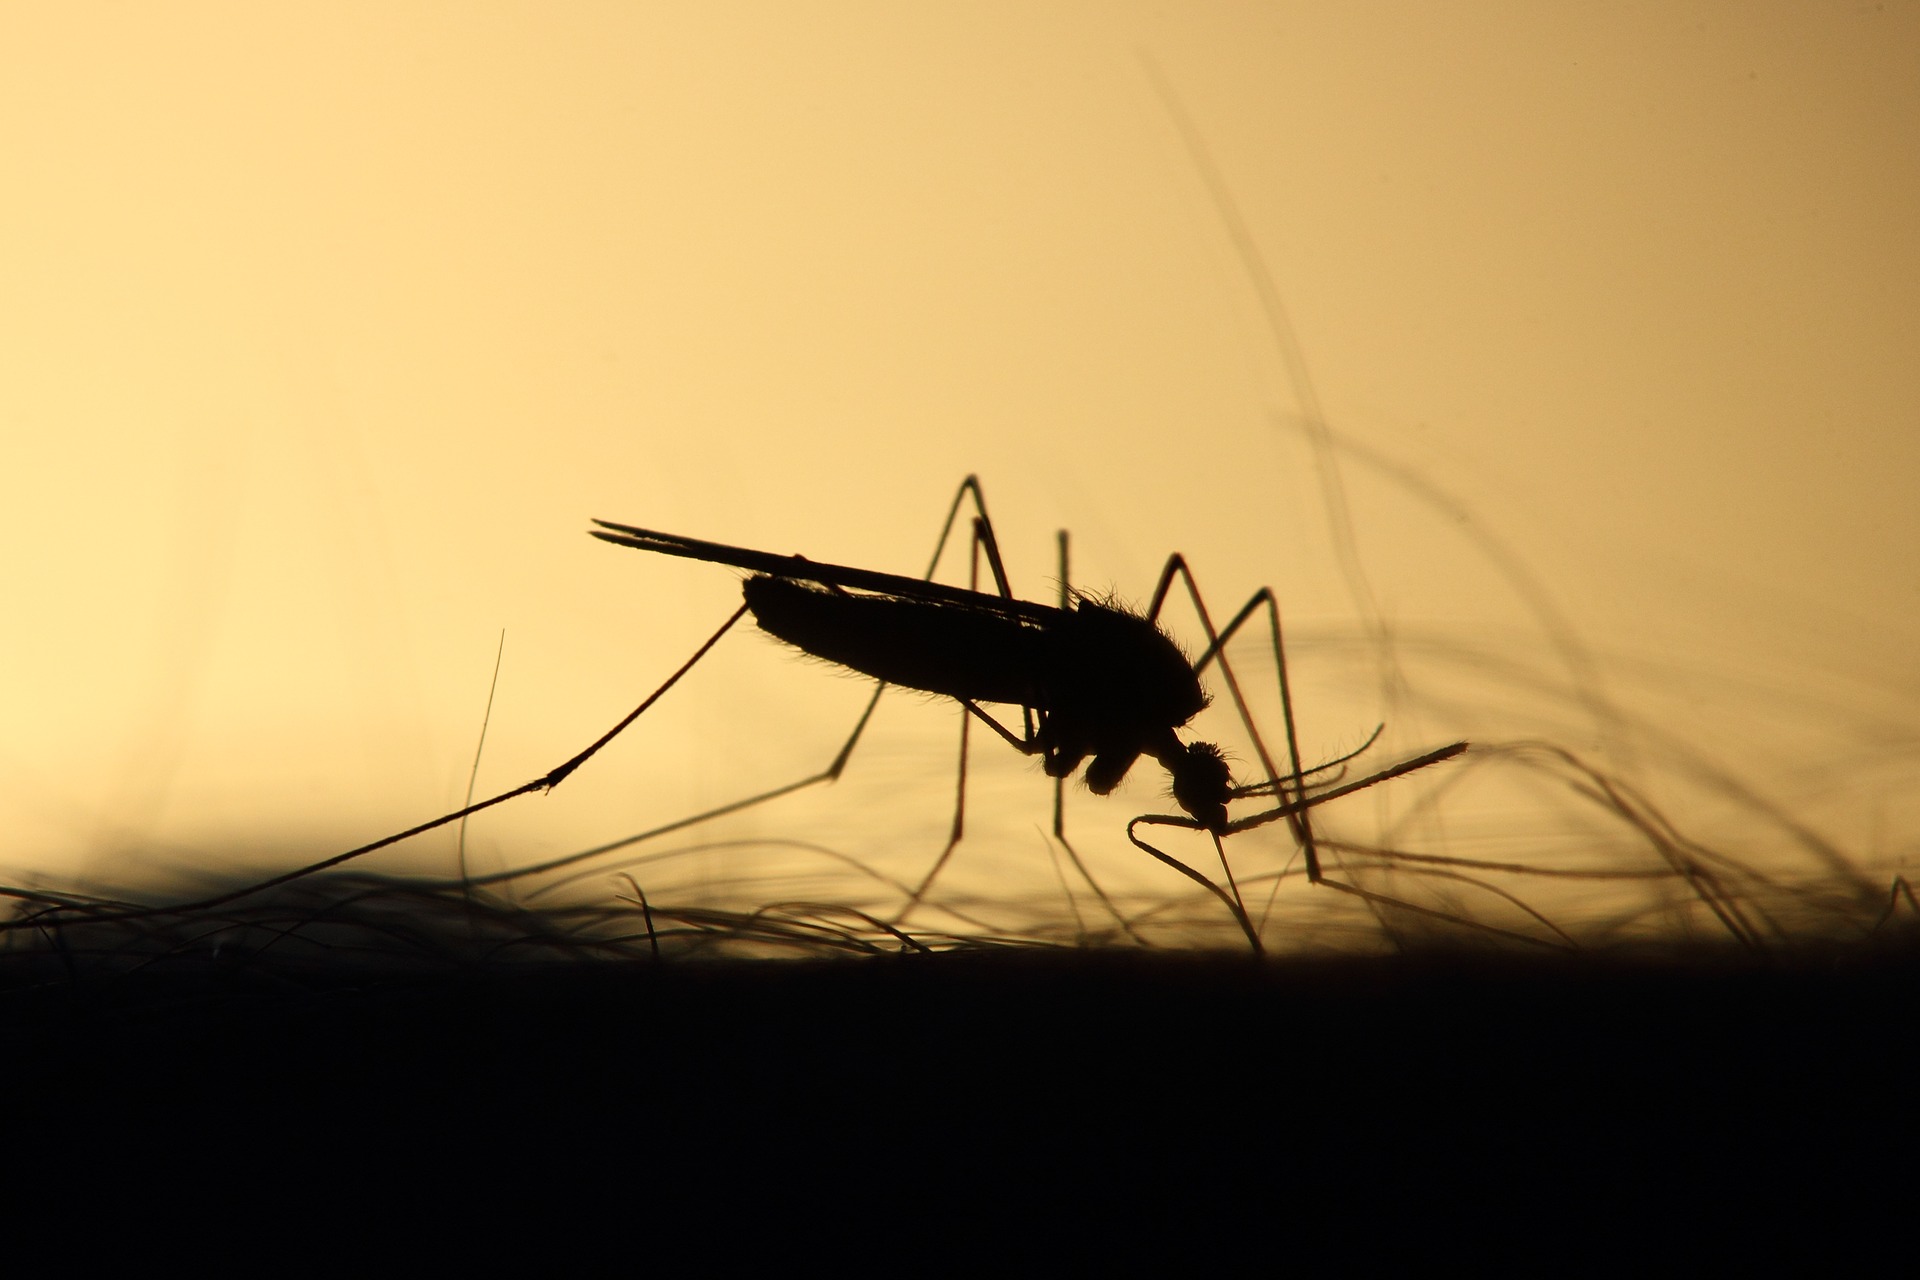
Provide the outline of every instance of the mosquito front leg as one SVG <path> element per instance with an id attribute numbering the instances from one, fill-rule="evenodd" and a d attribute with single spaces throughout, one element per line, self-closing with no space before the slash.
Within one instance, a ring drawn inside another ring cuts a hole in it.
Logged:
<path id="1" fill-rule="evenodd" d="M 1224 889 L 1197 870 L 1141 839 L 1137 830 L 1143 826 L 1159 826 L 1185 830 L 1204 830 L 1198 821 L 1187 815 L 1142 815 L 1129 824 L 1128 837 L 1139 848 L 1222 899 L 1246 933 L 1256 952 L 1261 950 L 1258 932 L 1245 908 L 1221 843 L 1222 836 L 1232 836 L 1284 818 L 1290 821 L 1317 806 L 1458 756 L 1468 749 L 1461 741 L 1400 763 L 1363 778 L 1313 794 L 1291 798 L 1269 810 L 1231 822 L 1223 832 L 1211 833 L 1229 888 Z M 1317 882 L 1355 894 L 1373 905 L 1405 907 L 1444 919 L 1454 918 L 1324 878 Z M 1330 766 L 1319 766 L 1307 773 L 1318 773 Z M 1551 923 L 1533 913 L 1551 928 Z"/>
<path id="2" fill-rule="evenodd" d="M 1205 875 L 1140 838 L 1136 830 L 1143 825 L 1161 825 L 1199 830 L 1199 823 L 1191 818 L 1168 815 L 1140 815 L 1128 823 L 1127 836 L 1136 847 L 1198 884 L 1221 900 L 1245 934 L 1255 955 L 1264 955 L 1263 945 L 1233 879 L 1218 835 L 1212 838 L 1232 892 L 1223 889 Z"/>
<path id="3" fill-rule="evenodd" d="M 1276 600 L 1270 588 L 1261 587 L 1240 609 L 1224 628 L 1216 630 L 1204 599 L 1182 554 L 1170 555 L 1153 594 L 1148 616 L 1156 621 L 1176 578 L 1183 583 L 1207 640 L 1207 647 L 1193 665 L 1197 676 L 1216 663 L 1231 701 L 1276 794 L 1289 791 L 1296 797 L 1304 793 L 1304 779 L 1284 647 L 1282 623 Z M 1280 695 L 1289 766 L 1285 775 L 1277 768 L 1258 729 L 1224 646 L 1262 609 L 1267 615 Z M 1289 824 L 1305 859 L 1310 882 L 1319 882 L 1322 873 L 1311 822 L 1304 807 L 1289 815 Z"/>

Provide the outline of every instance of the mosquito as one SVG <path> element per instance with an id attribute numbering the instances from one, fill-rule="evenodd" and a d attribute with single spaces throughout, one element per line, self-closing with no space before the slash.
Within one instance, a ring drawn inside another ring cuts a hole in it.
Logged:
<path id="1" fill-rule="evenodd" d="M 1037 757 L 1055 785 L 1054 834 L 1103 904 L 1132 932 L 1065 838 L 1060 787 L 1084 766 L 1084 783 L 1095 795 L 1110 795 L 1144 756 L 1165 769 L 1179 814 L 1142 814 L 1128 825 L 1131 842 L 1221 898 L 1257 951 L 1262 947 L 1220 843 L 1224 836 L 1283 819 L 1290 823 L 1312 883 L 1322 879 L 1308 811 L 1311 806 L 1458 754 L 1461 742 L 1341 787 L 1308 782 L 1360 753 L 1305 770 L 1300 764 L 1277 605 L 1265 587 L 1217 631 L 1183 556 L 1170 556 L 1144 614 L 1068 586 L 1066 534 L 1060 533 L 1060 597 L 1053 606 L 1019 599 L 1011 588 L 979 480 L 969 475 L 955 493 L 925 577 L 916 578 L 717 543 L 596 519 L 592 535 L 615 545 L 745 569 L 743 603 L 702 652 L 749 612 L 763 631 L 806 653 L 874 678 L 879 683 L 851 735 L 826 771 L 726 808 L 723 813 L 841 774 L 887 684 L 953 698 L 964 711 L 955 811 L 947 845 L 911 895 L 896 924 L 919 904 L 963 837 L 968 727 L 977 720 L 1019 753 Z M 1270 758 L 1223 650 L 1226 643 L 1263 609 L 1269 618 L 1289 754 L 1283 769 Z M 1237 784 L 1219 746 L 1180 734 L 1211 701 L 1200 676 L 1216 664 L 1259 758 L 1264 775 L 1257 783 Z M 1208 834 L 1219 854 L 1227 889 L 1141 838 L 1142 826 L 1182 827 Z M 1184 584 L 1208 640 L 1202 656 L 1190 661 L 1157 620 L 1176 580 Z M 932 580 L 963 509 L 973 506 L 969 587 L 956 587 Z M 987 711 L 987 706 L 1019 707 L 1018 731 Z M 1269 807 L 1236 819 L 1229 807 L 1255 797 Z M 995 590 L 980 590 L 979 573 L 983 558 Z"/>
<path id="2" fill-rule="evenodd" d="M 0 933 L 46 927 L 64 912 L 83 908 L 90 923 L 101 924 L 207 911 L 333 868 L 532 793 L 555 789 L 675 688 L 750 611 L 765 630 L 800 649 L 871 676 L 877 685 L 849 738 L 823 771 L 667 825 L 619 844 L 697 825 L 839 777 L 890 682 L 954 698 L 964 710 L 954 816 L 946 846 L 892 924 L 859 914 L 909 945 L 927 949 L 898 926 L 924 897 L 963 836 L 969 725 L 978 718 L 1019 751 L 1039 757 L 1054 782 L 1054 835 L 1094 892 L 1127 933 L 1139 939 L 1131 922 L 1113 905 L 1064 836 L 1063 782 L 1085 763 L 1089 789 L 1110 794 L 1143 755 L 1167 769 L 1181 814 L 1139 814 L 1127 826 L 1129 841 L 1222 900 L 1258 954 L 1261 934 L 1245 907 L 1221 842 L 1225 837 L 1285 819 L 1301 849 L 1308 881 L 1344 890 L 1369 902 L 1451 917 L 1322 877 L 1310 819 L 1312 807 L 1459 755 L 1468 745 L 1460 741 L 1346 783 L 1335 773 L 1377 741 L 1379 729 L 1353 752 L 1308 770 L 1300 765 L 1278 608 L 1270 589 L 1257 591 L 1224 627 L 1216 629 L 1183 556 L 1170 555 L 1148 609 L 1140 614 L 1069 588 L 1066 533 L 1060 533 L 1060 596 L 1054 607 L 1013 597 L 978 479 L 969 475 L 955 494 L 926 576 L 918 579 L 713 543 L 600 521 L 594 535 L 619 545 L 745 568 L 744 602 L 648 696 L 597 739 L 546 774 L 460 809 L 319 861 L 196 901 L 166 906 L 85 902 L 50 894 L 36 910 L 0 923 Z M 1270 758 L 1225 652 L 1227 642 L 1261 611 L 1267 618 L 1285 722 L 1288 760 L 1284 771 Z M 1179 734 L 1209 701 L 1200 677 L 1215 664 L 1261 764 L 1262 780 L 1236 784 L 1219 748 Z M 1209 835 L 1226 877 L 1226 888 L 1141 837 L 1144 827 L 1184 828 Z M 1201 657 L 1189 663 L 1157 620 L 1176 579 L 1183 583 L 1208 640 Z M 952 587 L 931 580 L 964 504 L 974 509 L 969 587 Z M 461 888 L 557 871 L 616 846 L 602 846 L 529 867 L 461 880 Z M 1023 731 L 1016 734 L 987 713 L 983 704 L 1019 706 Z M 994 593 L 978 589 L 983 557 L 994 579 Z M 1232 806 L 1253 799 L 1266 807 L 1234 818 Z"/>

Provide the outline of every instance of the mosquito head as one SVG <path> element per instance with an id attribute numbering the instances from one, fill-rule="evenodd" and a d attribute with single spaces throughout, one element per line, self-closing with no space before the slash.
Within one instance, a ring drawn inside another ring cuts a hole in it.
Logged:
<path id="1" fill-rule="evenodd" d="M 1157 757 L 1171 776 L 1174 798 L 1204 829 L 1217 835 L 1224 833 L 1228 822 L 1227 803 L 1231 786 L 1230 772 L 1220 749 L 1209 742 L 1178 743 L 1178 750 Z"/>

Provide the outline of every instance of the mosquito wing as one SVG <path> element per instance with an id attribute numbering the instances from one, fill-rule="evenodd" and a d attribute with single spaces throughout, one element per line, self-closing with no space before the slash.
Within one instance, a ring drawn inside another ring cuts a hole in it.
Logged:
<path id="1" fill-rule="evenodd" d="M 815 561 L 796 555 L 782 555 L 663 533 L 595 519 L 594 537 L 622 546 L 732 566 L 778 578 L 989 611 L 1042 624 L 1052 622 L 1063 612 L 1056 608 L 911 577 Z"/>

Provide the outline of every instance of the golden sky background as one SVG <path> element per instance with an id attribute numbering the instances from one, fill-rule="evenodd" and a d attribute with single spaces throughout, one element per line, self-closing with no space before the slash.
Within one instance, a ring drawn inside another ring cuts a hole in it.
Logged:
<path id="1" fill-rule="evenodd" d="M 683 659 L 738 599 L 732 573 L 608 548 L 584 536 L 589 516 L 883 569 L 918 573 L 958 479 L 982 475 L 1018 587 L 1049 599 L 1053 529 L 1074 530 L 1077 580 L 1143 598 L 1168 551 L 1185 551 L 1223 610 L 1270 583 L 1296 626 L 1309 754 L 1350 749 L 1382 717 L 1405 747 L 1544 728 L 1663 780 L 1652 738 L 1681 737 L 1884 873 L 1913 864 L 1920 713 L 1920 359 L 1920 7 L 1727 3 L 1630 6 L 1103 4 L 59 4 L 0 9 L 0 511 L 6 554 L 0 865 L 13 878 L 113 884 L 224 861 L 285 866 L 442 812 L 463 795 L 501 630 L 506 648 L 480 792 L 536 777 L 599 733 Z M 819 765 L 860 692 L 750 640 L 575 781 L 473 835 L 491 866 L 565 852 Z M 1297 335 L 1304 385 L 1149 67 L 1191 118 Z M 954 717 L 907 703 L 933 745 L 898 767 L 927 782 L 929 821 L 944 824 Z M 1407 696 L 1342 657 L 1377 625 L 1402 643 Z M 1371 607 L 1345 572 L 1326 476 L 1338 474 Z M 1650 731 L 1624 746 L 1591 694 Z M 1713 795 L 1671 793 L 1711 827 Z M 447 843 L 407 855 L 445 871 Z"/>

